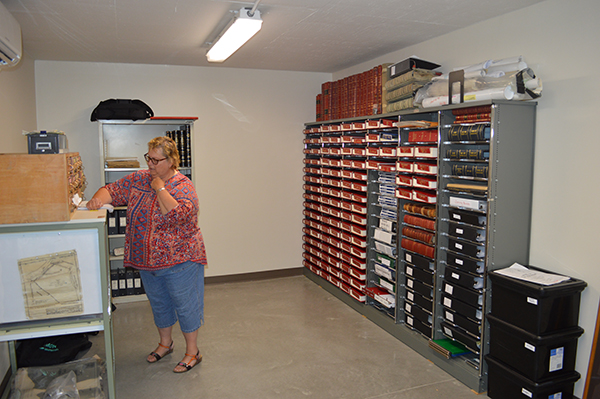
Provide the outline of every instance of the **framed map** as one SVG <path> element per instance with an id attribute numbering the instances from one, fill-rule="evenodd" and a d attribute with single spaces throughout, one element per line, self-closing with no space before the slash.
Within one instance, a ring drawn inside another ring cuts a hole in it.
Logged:
<path id="1" fill-rule="evenodd" d="M 18 265 L 21 279 L 25 311 L 27 318 L 31 320 L 75 316 L 83 313 L 83 302 L 80 273 L 77 254 L 75 250 L 61 252 L 20 259 L 18 261 Z"/>

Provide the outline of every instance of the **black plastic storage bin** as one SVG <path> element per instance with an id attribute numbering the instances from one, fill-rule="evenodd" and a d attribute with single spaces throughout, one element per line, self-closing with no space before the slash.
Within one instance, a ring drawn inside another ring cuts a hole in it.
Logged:
<path id="1" fill-rule="evenodd" d="M 487 319 L 490 325 L 490 338 L 489 355 L 531 380 L 538 381 L 550 378 L 556 375 L 574 371 L 575 367 L 577 350 L 577 341 L 584 331 L 581 327 L 575 327 L 541 336 L 537 336 L 488 314 Z"/>
<path id="2" fill-rule="evenodd" d="M 545 286 L 501 275 L 495 272 L 489 273 L 492 284 L 491 313 L 496 317 L 515 326 L 523 329 L 535 335 L 541 335 L 551 332 L 578 326 L 580 302 L 580 295 L 587 285 L 584 281 L 572 278 L 567 281 L 549 286 Z M 529 269 L 552 273 L 543 269 L 527 266 Z"/>
<path id="3" fill-rule="evenodd" d="M 521 398 L 526 399 L 573 399 L 574 384 L 580 378 L 580 374 L 575 371 L 561 374 L 549 379 L 538 382 L 534 382 L 526 378 L 517 372 L 507 367 L 490 356 L 486 354 L 485 359 L 488 366 L 488 397 L 495 399 L 517 399 Z"/>

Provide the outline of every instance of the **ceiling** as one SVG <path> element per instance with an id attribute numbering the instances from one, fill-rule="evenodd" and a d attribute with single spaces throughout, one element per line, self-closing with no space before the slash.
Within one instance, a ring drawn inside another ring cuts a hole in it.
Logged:
<path id="1" fill-rule="evenodd" d="M 222 64 L 208 64 L 205 55 L 208 45 L 232 16 L 232 12 L 245 7 L 252 7 L 254 3 L 228 0 L 0 0 L 21 24 L 24 51 L 35 60 L 51 60 L 200 66 L 303 71 L 331 73 L 482 21 L 538 3 L 543 0 L 263 0 L 257 5 L 263 20 L 263 29 L 244 46 Z"/>

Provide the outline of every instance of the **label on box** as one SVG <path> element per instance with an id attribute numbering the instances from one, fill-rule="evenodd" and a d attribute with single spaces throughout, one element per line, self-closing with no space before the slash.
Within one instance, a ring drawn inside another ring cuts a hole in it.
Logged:
<path id="1" fill-rule="evenodd" d="M 562 399 L 562 392 L 557 392 L 559 393 L 556 393 L 552 395 L 548 396 L 548 399 Z"/>
<path id="2" fill-rule="evenodd" d="M 448 284 L 446 284 L 445 290 L 448 294 L 452 295 L 453 293 L 453 286 L 452 286 Z"/>
<path id="3" fill-rule="evenodd" d="M 538 305 L 538 300 L 536 298 L 528 297 L 527 298 L 527 302 L 534 305 Z"/>
<path id="4" fill-rule="evenodd" d="M 450 321 L 453 322 L 454 322 L 454 317 L 453 313 L 449 312 L 446 312 L 446 316 L 445 318 Z"/>
<path id="5" fill-rule="evenodd" d="M 525 342 L 524 345 L 525 348 L 533 352 L 536 352 L 536 347 L 533 345 L 529 343 Z"/>
<path id="6" fill-rule="evenodd" d="M 521 392 L 526 396 L 530 398 L 533 398 L 533 393 L 528 390 L 524 388 L 522 388 Z"/>
<path id="7" fill-rule="evenodd" d="M 552 372 L 560 370 L 563 368 L 564 348 L 565 347 L 561 347 L 553 349 L 550 352 L 550 356 L 549 371 Z"/>
<path id="8" fill-rule="evenodd" d="M 450 298 L 445 297 L 444 296 L 443 305 L 447 307 L 452 308 L 452 300 Z"/>

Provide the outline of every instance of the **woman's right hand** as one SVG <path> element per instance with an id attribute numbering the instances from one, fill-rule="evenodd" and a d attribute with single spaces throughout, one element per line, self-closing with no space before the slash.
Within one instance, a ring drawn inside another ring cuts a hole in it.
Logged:
<path id="1" fill-rule="evenodd" d="M 93 198 L 87 202 L 86 207 L 91 210 L 95 210 L 99 209 L 104 205 L 102 201 L 99 198 L 95 197 Z"/>

